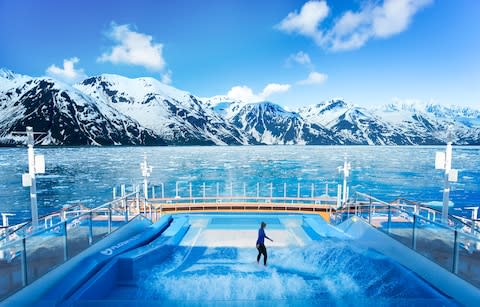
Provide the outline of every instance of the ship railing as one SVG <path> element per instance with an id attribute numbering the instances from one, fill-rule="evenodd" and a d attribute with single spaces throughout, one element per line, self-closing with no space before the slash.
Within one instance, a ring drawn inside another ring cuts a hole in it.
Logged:
<path id="1" fill-rule="evenodd" d="M 180 181 L 175 182 L 157 183 L 150 185 L 148 192 L 149 198 L 167 198 L 171 195 L 174 195 L 169 198 L 180 198 L 184 199 L 193 198 L 201 198 L 242 197 L 244 198 L 249 197 L 282 198 L 295 196 L 297 198 L 316 198 L 321 196 L 330 197 L 337 194 L 337 186 L 328 181 L 304 182 L 290 183 L 272 182 L 268 183 L 262 182 L 244 183 L 222 182 Z M 116 195 L 117 187 L 112 194 Z"/>
<path id="2" fill-rule="evenodd" d="M 396 200 L 390 204 L 369 195 L 357 192 L 354 199 L 338 210 L 333 212 L 332 222 L 339 223 L 350 218 L 360 218 L 372 226 L 436 263 L 440 266 L 476 286 L 480 289 L 480 275 L 477 270 L 480 263 L 480 238 L 464 229 L 457 216 L 449 216 L 447 224 L 441 223 L 436 210 L 424 207 L 422 212 L 417 203 Z M 431 209 L 437 215 L 433 218 Z"/>
<path id="3" fill-rule="evenodd" d="M 34 228 L 31 221 L 24 222 L 19 224 L 11 225 L 5 227 L 1 227 L 0 238 L 0 242 L 4 242 L 9 241 L 25 236 L 32 234 L 32 233 L 49 227 L 65 219 L 66 215 L 69 215 L 76 211 L 80 212 L 82 210 L 87 210 L 89 209 L 80 204 L 74 204 L 72 205 L 67 205 L 61 209 L 39 217 L 38 220 L 38 224 L 37 228 Z"/>
<path id="4" fill-rule="evenodd" d="M 57 214 L 51 215 L 53 222 L 49 222 L 31 232 L 24 235 L 17 234 L 16 239 L 0 241 L 0 289 L 0 300 L 7 297 L 36 280 L 54 268 L 68 260 L 133 219 L 147 219 L 141 212 L 135 210 L 130 205 L 140 202 L 140 194 L 138 190 L 91 209 L 80 208 L 62 213 L 59 221 L 53 219 Z"/>
<path id="5" fill-rule="evenodd" d="M 150 202 L 155 202 L 155 203 L 168 205 L 181 203 L 183 204 L 188 203 L 192 204 L 211 203 L 265 203 L 300 204 L 323 204 L 336 205 L 336 198 L 324 196 L 316 197 L 310 198 L 312 197 L 272 197 L 238 196 L 214 196 L 212 197 L 189 197 L 157 198 L 151 198 L 147 200 Z"/>
<path id="6" fill-rule="evenodd" d="M 411 205 L 416 213 L 417 214 L 426 218 L 430 220 L 442 223 L 442 212 L 437 209 L 429 207 L 421 203 L 413 201 L 403 198 L 396 198 L 392 203 Z M 450 226 L 463 231 L 470 233 L 475 236 L 480 236 L 480 225 L 478 220 L 470 218 L 463 217 L 451 214 L 448 214 L 448 221 Z"/>

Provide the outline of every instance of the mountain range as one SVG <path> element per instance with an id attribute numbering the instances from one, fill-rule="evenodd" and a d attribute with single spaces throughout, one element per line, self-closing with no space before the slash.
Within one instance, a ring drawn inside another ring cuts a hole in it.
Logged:
<path id="1" fill-rule="evenodd" d="M 17 74 L 5 69 L 0 69 L 0 145 L 15 145 L 24 143 L 24 137 L 13 132 L 24 131 L 26 126 L 33 126 L 34 130 L 43 133 L 37 137 L 37 143 L 44 145 L 251 145 L 264 144 L 341 145 L 437 145 L 446 143 L 447 129 L 453 127 L 454 144 L 471 145 L 480 145 L 480 111 L 473 108 L 432 104 L 388 104 L 373 108 L 367 108 L 348 103 L 338 98 L 291 111 L 271 102 L 247 103 L 221 96 L 202 98 L 162 83 L 154 78 L 129 78 L 118 75 L 105 74 L 89 78 L 72 86 L 48 77 L 33 77 Z"/>

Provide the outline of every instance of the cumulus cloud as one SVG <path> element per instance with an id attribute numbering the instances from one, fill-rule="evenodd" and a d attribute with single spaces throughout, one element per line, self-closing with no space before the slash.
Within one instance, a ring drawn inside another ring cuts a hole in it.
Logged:
<path id="1" fill-rule="evenodd" d="M 46 73 L 47 75 L 64 82 L 71 84 L 81 81 L 87 78 L 87 75 L 85 74 L 83 69 L 76 69 L 74 65 L 80 61 L 77 57 L 74 57 L 69 59 L 64 59 L 63 68 L 57 66 L 53 64 L 47 68 Z"/>
<path id="2" fill-rule="evenodd" d="M 243 102 L 257 102 L 262 100 L 258 97 L 260 96 L 255 95 L 253 91 L 250 87 L 246 86 L 235 86 L 231 88 L 227 94 L 227 97 L 234 100 L 239 100 Z"/>
<path id="3" fill-rule="evenodd" d="M 301 85 L 321 84 L 325 82 L 328 78 L 328 75 L 313 71 L 315 72 L 311 72 L 308 76 L 307 79 L 296 82 Z"/>
<path id="4" fill-rule="evenodd" d="M 297 33 L 308 36 L 314 36 L 318 35 L 318 27 L 321 22 L 328 16 L 329 12 L 329 7 L 325 1 L 309 1 L 304 4 L 299 13 L 297 11 L 289 13 L 286 18 L 283 19 L 277 27 L 281 30 L 290 33 Z"/>
<path id="5" fill-rule="evenodd" d="M 111 28 L 107 35 L 112 40 L 116 43 L 109 52 L 103 53 L 97 60 L 100 62 L 110 62 L 114 64 L 124 64 L 142 66 L 153 71 L 160 71 L 164 68 L 166 64 L 162 53 L 163 45 L 159 43 L 155 43 L 152 36 L 146 34 L 133 31 L 128 24 L 122 25 L 118 25 L 113 22 Z"/>
<path id="6" fill-rule="evenodd" d="M 247 86 L 233 86 L 227 94 L 227 97 L 233 100 L 239 100 L 247 103 L 264 101 L 269 97 L 275 94 L 286 92 L 290 89 L 291 85 L 287 84 L 270 83 L 266 85 L 261 93 L 255 94 L 251 88 Z"/>
<path id="7" fill-rule="evenodd" d="M 262 97 L 265 99 L 270 96 L 275 94 L 280 93 L 287 92 L 290 88 L 291 86 L 288 84 L 283 84 L 271 83 L 266 86 L 265 87 L 260 95 L 260 97 Z"/>
<path id="8" fill-rule="evenodd" d="M 361 10 L 355 11 L 349 10 L 343 13 L 338 19 L 333 22 L 331 27 L 320 27 L 321 23 L 325 20 L 328 15 L 329 9 L 326 1 L 315 1 L 311 0 L 304 4 L 300 12 L 289 13 L 285 19 L 281 21 L 277 28 L 287 33 L 295 33 L 312 38 L 320 47 L 333 51 L 339 51 L 356 49 L 362 47 L 368 40 L 376 38 L 387 38 L 404 31 L 408 28 L 415 14 L 422 9 L 433 2 L 433 0 L 385 0 L 381 3 L 373 4 L 369 2 L 362 6 Z"/>

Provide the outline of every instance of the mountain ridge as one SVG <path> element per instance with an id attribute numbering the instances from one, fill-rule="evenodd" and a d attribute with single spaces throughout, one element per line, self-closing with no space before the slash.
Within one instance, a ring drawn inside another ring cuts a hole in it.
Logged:
<path id="1" fill-rule="evenodd" d="M 18 74 L 6 69 L 0 69 L 0 145 L 16 145 L 22 139 L 12 135 L 13 131 L 24 130 L 26 125 L 33 125 L 34 129 L 48 133 L 39 142 L 43 145 L 250 145 L 254 144 L 347 145 L 437 145 L 446 143 L 446 131 L 450 126 L 454 127 L 455 143 L 465 145 L 480 145 L 480 110 L 468 107 L 433 104 L 391 103 L 371 108 L 359 106 L 340 99 L 334 99 L 288 111 L 273 102 L 246 103 L 221 95 L 208 98 L 200 98 L 186 91 L 180 90 L 149 77 L 129 78 L 119 75 L 107 74 L 91 77 L 71 86 L 49 77 L 36 78 Z"/>

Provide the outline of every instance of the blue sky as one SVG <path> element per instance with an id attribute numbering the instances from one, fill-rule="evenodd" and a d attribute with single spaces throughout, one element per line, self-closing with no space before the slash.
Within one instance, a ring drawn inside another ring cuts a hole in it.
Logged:
<path id="1" fill-rule="evenodd" d="M 269 100 L 291 108 L 320 102 L 329 98 L 342 97 L 352 103 L 371 106 L 398 101 L 413 101 L 480 106 L 480 1 L 472 0 L 449 1 L 445 0 L 408 0 L 276 1 L 235 0 L 117 1 L 66 1 L 0 0 L 0 66 L 24 74 L 35 76 L 49 75 L 69 82 L 104 73 L 113 73 L 132 77 L 151 76 L 202 97 L 225 95 L 250 101 Z"/>

